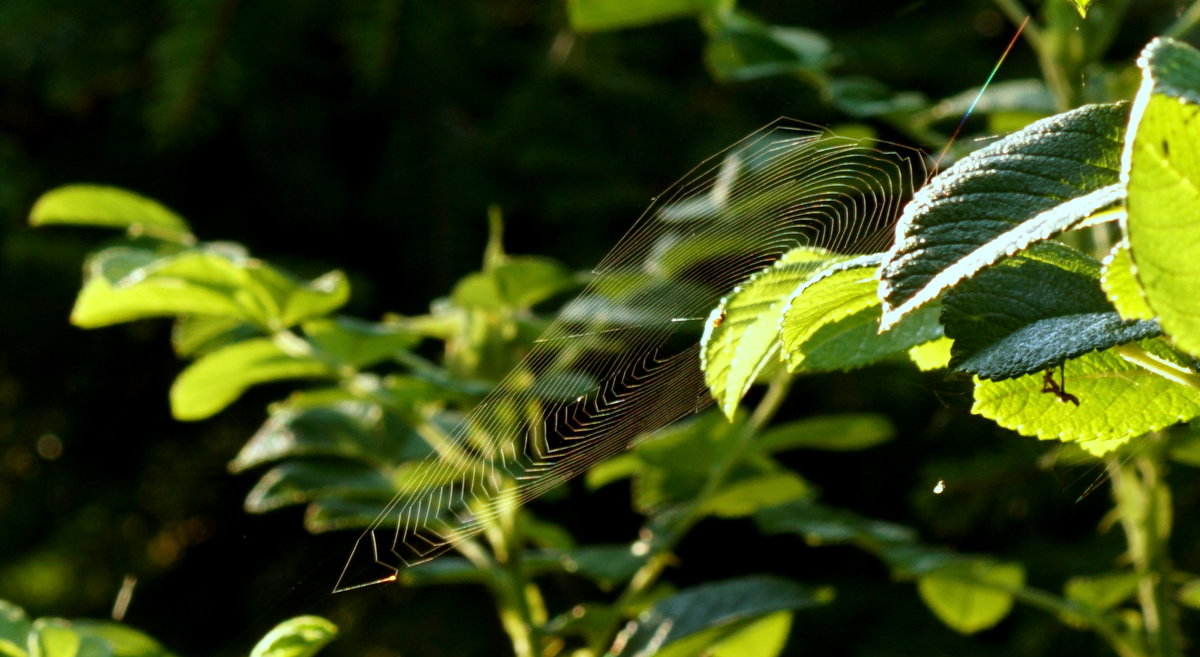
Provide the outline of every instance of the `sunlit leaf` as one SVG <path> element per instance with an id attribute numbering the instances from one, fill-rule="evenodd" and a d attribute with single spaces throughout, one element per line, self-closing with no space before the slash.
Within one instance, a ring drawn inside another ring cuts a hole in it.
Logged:
<path id="1" fill-rule="evenodd" d="M 1200 579 L 1192 579 L 1181 585 L 1177 593 L 1177 598 L 1180 603 L 1190 608 L 1200 610 Z"/>
<path id="2" fill-rule="evenodd" d="M 116 247 L 102 251 L 91 258 L 86 267 L 86 279 L 72 312 L 72 322 L 81 327 L 92 328 L 145 318 L 191 314 L 230 317 L 252 323 L 266 330 L 286 328 L 306 318 L 325 314 L 346 303 L 350 291 L 344 276 L 337 270 L 308 283 L 303 283 L 236 249 L 220 245 L 207 245 L 165 256 L 143 249 Z"/>
<path id="3" fill-rule="evenodd" d="M 917 192 L 905 209 L 897 229 L 897 239 L 882 270 L 883 326 L 888 328 L 904 316 L 938 297 L 942 292 L 1005 257 L 1067 229 L 1094 212 L 1121 200 L 1125 193 L 1118 180 L 1121 141 L 1127 109 L 1126 105 L 1092 105 L 1049 117 L 965 157 Z"/>
<path id="4" fill-rule="evenodd" d="M 703 630 L 673 642 L 652 653 L 656 657 L 774 657 L 784 648 L 791 626 L 792 612 L 782 610 L 757 619 L 740 621 Z"/>
<path id="5" fill-rule="evenodd" d="M 722 0 L 567 0 L 568 17 L 572 28 L 581 31 L 594 31 L 619 29 L 647 25 L 663 21 L 697 14 L 714 8 L 722 4 Z"/>
<path id="6" fill-rule="evenodd" d="M 780 323 L 794 291 L 825 266 L 838 258 L 821 249 L 799 248 L 789 252 L 772 266 L 754 275 L 730 294 L 707 322 L 701 344 L 703 369 L 706 381 L 721 409 L 731 418 L 741 399 L 762 370 L 777 359 L 780 345 Z"/>
<path id="7" fill-rule="evenodd" d="M 250 657 L 310 657 L 318 652 L 337 636 L 338 630 L 334 624 L 323 618 L 315 616 L 300 616 L 285 621 L 276 626 L 260 639 L 250 653 Z"/>
<path id="8" fill-rule="evenodd" d="M 302 325 L 305 334 L 322 353 L 339 363 L 356 368 L 369 367 L 387 358 L 397 351 L 414 347 L 422 337 L 400 324 L 375 323 L 346 317 L 311 319 Z"/>
<path id="9" fill-rule="evenodd" d="M 1130 131 L 1122 174 L 1128 185 L 1126 231 L 1133 263 L 1147 301 L 1176 345 L 1194 355 L 1200 354 L 1200 143 L 1196 126 L 1200 124 L 1200 52 L 1185 44 L 1169 39 L 1155 39 L 1144 50 L 1138 62 L 1143 71 L 1143 83 L 1131 112 Z"/>
<path id="10" fill-rule="evenodd" d="M 832 591 L 825 588 L 809 588 L 778 577 L 758 575 L 704 584 L 678 593 L 658 603 L 649 611 L 627 626 L 618 640 L 623 643 L 629 654 L 657 654 L 656 649 L 710 628 L 764 616 L 781 611 L 813 608 L 828 603 L 832 598 Z"/>
<path id="11" fill-rule="evenodd" d="M 114 657 L 171 657 L 172 653 L 166 650 L 157 640 L 142 632 L 125 625 L 113 622 L 84 620 L 74 620 L 71 627 L 82 637 L 95 639 L 106 642 Z"/>
<path id="12" fill-rule="evenodd" d="M 945 625 L 963 634 L 970 634 L 993 626 L 1008 614 L 1013 604 L 1013 596 L 1009 591 L 1023 587 L 1025 574 L 1022 565 L 1010 563 L 996 563 L 980 559 L 969 559 L 948 565 L 918 579 L 918 590 L 922 599 Z"/>
<path id="13" fill-rule="evenodd" d="M 815 495 L 815 491 L 811 485 L 798 475 L 785 469 L 740 480 L 727 485 L 705 500 L 701 508 L 703 512 L 726 518 L 749 516 L 759 510 L 798 500 L 809 499 Z"/>
<path id="14" fill-rule="evenodd" d="M 188 225 L 181 217 L 156 201 L 120 188 L 96 185 L 69 185 L 51 190 L 40 197 L 31 210 L 30 221 L 33 226 L 57 224 L 87 225 L 126 229 L 131 236 L 146 235 L 172 241 L 187 243 L 193 239 Z"/>
<path id="15" fill-rule="evenodd" d="M 913 347 L 908 350 L 909 357 L 920 371 L 929 371 L 945 368 L 949 366 L 953 345 L 953 340 L 947 337 L 943 337 Z"/>
<path id="16" fill-rule="evenodd" d="M 1065 597 L 1086 606 L 1098 612 L 1104 612 L 1120 604 L 1135 594 L 1141 579 L 1136 573 L 1129 572 L 1125 573 L 1107 573 L 1102 575 L 1070 578 L 1064 588 Z"/>
<path id="17" fill-rule="evenodd" d="M 939 337 L 942 333 L 936 310 L 916 316 L 884 333 L 879 332 L 878 268 L 884 254 L 872 254 L 835 264 L 802 282 L 788 298 L 782 321 L 782 340 L 785 359 L 791 371 L 814 371 L 847 370 L 868 365 Z"/>
<path id="18" fill-rule="evenodd" d="M 74 630 L 70 622 L 54 618 L 42 618 L 34 621 L 29 639 L 29 657 L 115 657 L 111 647 L 106 641 L 90 636 L 84 636 Z"/>
<path id="19" fill-rule="evenodd" d="M 753 443 L 753 449 L 763 453 L 771 453 L 794 449 L 814 449 L 830 451 L 849 451 L 866 449 L 891 440 L 895 432 L 891 423 L 885 416 L 872 414 L 842 414 L 822 417 L 812 417 L 797 421 L 775 424 L 758 436 Z"/>
<path id="20" fill-rule="evenodd" d="M 235 317 L 225 317 L 213 315 L 185 315 L 178 318 L 172 327 L 171 342 L 177 356 L 194 358 L 227 345 L 261 335 L 261 331 Z"/>
<path id="21" fill-rule="evenodd" d="M 204 419 L 220 411 L 238 398 L 250 386 L 271 381 L 300 378 L 332 377 L 334 372 L 329 365 L 312 357 L 290 355 L 269 338 L 259 338 L 233 344 L 207 354 L 187 367 L 176 379 L 170 390 L 171 411 L 177 419 L 186 420 Z"/>
<path id="22" fill-rule="evenodd" d="M 1065 382 L 1055 381 L 1078 400 L 1078 406 L 1050 392 L 1041 392 L 1046 385 L 1044 376 L 1036 373 L 1002 381 L 976 380 L 973 411 L 1023 435 L 1080 442 L 1082 447 L 1092 453 L 1110 451 L 1131 438 L 1200 415 L 1200 389 L 1170 380 L 1121 358 L 1118 348 L 1089 353 L 1065 363 Z M 1145 341 L 1137 344 L 1154 356 L 1184 366 L 1181 360 L 1159 342 Z"/>
<path id="23" fill-rule="evenodd" d="M 497 311 L 503 308 L 518 309 L 530 307 L 576 284 L 572 274 L 558 263 L 548 259 L 531 257 L 510 257 L 489 271 L 473 273 L 461 280 L 456 286 L 452 294 L 452 299 L 457 306 Z"/>
<path id="24" fill-rule="evenodd" d="M 26 657 L 27 638 L 32 627 L 30 622 L 23 609 L 7 601 L 0 599 L 0 655 L 7 657 Z"/>
<path id="25" fill-rule="evenodd" d="M 1133 261 L 1127 245 L 1122 243 L 1115 246 L 1104 260 L 1101 278 L 1101 286 L 1108 298 L 1122 318 L 1147 320 L 1156 318 L 1155 312 L 1147 305 L 1142 289 L 1133 271 Z"/>

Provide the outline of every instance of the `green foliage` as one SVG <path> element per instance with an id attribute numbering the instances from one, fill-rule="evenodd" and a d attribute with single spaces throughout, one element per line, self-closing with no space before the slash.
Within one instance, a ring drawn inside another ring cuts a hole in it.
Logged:
<path id="1" fill-rule="evenodd" d="M 990 380 L 1001 380 L 1040 370 L 1086 353 L 1162 334 L 1156 322 L 1145 320 L 1122 320 L 1096 283 L 1096 277 L 1034 260 L 1013 258 L 964 282 L 947 295 L 941 317 L 948 337 L 954 339 L 950 366 Z M 1086 262 L 1087 256 L 1078 252 L 1077 257 Z"/>
<path id="2" fill-rule="evenodd" d="M 86 280 L 72 313 L 72 323 L 85 328 L 93 328 L 145 318 L 181 315 L 215 316 L 241 320 L 265 331 L 287 328 L 307 318 L 323 315 L 343 305 L 349 296 L 349 287 L 343 273 L 335 271 L 306 283 L 250 257 L 242 249 L 226 244 L 211 244 L 177 251 L 167 248 L 112 247 L 93 255 L 86 266 Z"/>
<path id="3" fill-rule="evenodd" d="M 337 636 L 337 627 L 327 620 L 316 616 L 301 616 L 284 621 L 267 633 L 252 649 L 249 657 L 310 657 L 318 652 Z"/>
<path id="4" fill-rule="evenodd" d="M 993 626 L 1007 616 L 1013 605 L 1012 591 L 1018 590 L 1024 584 L 1024 569 L 1016 564 L 997 564 L 982 560 L 951 564 L 923 576 L 918 581 L 918 590 L 922 598 L 938 617 L 950 627 L 964 634 L 970 634 Z"/>
<path id="5" fill-rule="evenodd" d="M 733 640 L 733 634 L 746 629 L 754 621 L 776 612 L 806 609 L 829 603 L 834 595 L 830 590 L 805 587 L 781 578 L 765 576 L 756 576 L 707 584 L 678 593 L 661 601 L 624 630 L 618 641 L 634 654 L 686 655 L 703 654 L 707 646 L 713 646 L 720 652 L 730 651 L 733 646 L 716 647 Z M 672 650 L 673 643 L 710 628 L 720 628 L 721 632 L 706 634 L 702 643 L 683 650 Z M 760 648 L 748 654 L 772 655 L 776 653 Z M 779 641 L 761 640 L 778 646 Z"/>
<path id="6" fill-rule="evenodd" d="M 155 201 L 119 188 L 94 185 L 70 185 L 53 190 L 43 195 L 30 211 L 30 223 L 35 226 L 58 224 L 88 225 L 115 228 L 124 228 L 131 237 L 145 234 L 186 244 L 192 239 L 190 228 L 185 221 L 174 212 Z"/>
<path id="7" fill-rule="evenodd" d="M 896 240 L 882 269 L 883 325 L 887 329 L 905 315 L 936 298 L 940 293 L 1006 256 L 1062 232 L 1098 210 L 1119 201 L 1123 194 L 1117 184 L 1121 143 L 1127 109 L 1126 105 L 1088 106 L 1040 121 L 962 159 L 918 192 L 901 217 Z"/>
<path id="8" fill-rule="evenodd" d="M 0 600 L 0 655 L 7 657 L 174 657 L 158 641 L 139 631 L 120 623 L 82 619 L 40 618 L 31 621 L 22 609 L 5 600 Z M 337 629 L 331 622 L 316 616 L 301 616 L 280 623 L 260 640 L 251 652 L 251 657 L 311 657 L 337 636 Z"/>
<path id="9" fill-rule="evenodd" d="M 725 3 L 720 0 L 651 0 L 647 1 L 627 0 L 568 0 L 567 7 L 572 27 L 581 31 L 608 30 L 640 26 L 680 17 L 691 16 L 703 11 L 712 10 Z"/>
<path id="10" fill-rule="evenodd" d="M 1169 40 L 1157 40 L 1146 47 L 1139 62 L 1143 72 L 1143 84 L 1130 115 L 1130 135 L 1123 160 L 1122 177 L 1128 187 L 1127 216 L 1125 224 L 1131 254 L 1146 300 L 1177 345 L 1196 356 L 1200 351 L 1200 290 L 1197 286 L 1198 256 L 1195 245 L 1200 243 L 1200 148 L 1196 144 L 1194 126 L 1200 110 L 1200 53 L 1187 45 Z"/>
<path id="11" fill-rule="evenodd" d="M 793 376 L 854 369 L 906 357 L 923 370 L 945 367 L 974 376 L 974 412 L 1022 434 L 1069 441 L 1093 455 L 1109 455 L 1137 437 L 1200 416 L 1200 383 L 1193 266 L 1198 209 L 1194 119 L 1200 90 L 1200 55 L 1178 41 L 1155 40 L 1139 60 L 1145 82 L 1135 101 L 1071 106 L 1058 75 L 1082 70 L 1085 53 L 1110 39 L 1118 13 L 1097 5 L 1087 45 L 1071 32 L 1069 4 L 1046 5 L 1037 47 L 1064 60 L 1046 80 L 1015 83 L 980 108 L 995 129 L 1066 108 L 961 159 L 919 191 L 904 211 L 892 250 L 872 255 L 797 248 L 735 288 L 704 320 L 701 368 L 719 409 L 638 438 L 632 448 L 587 472 L 592 488 L 628 478 L 645 527 L 629 545 L 577 545 L 569 532 L 524 510 L 504 508 L 478 536 L 453 544 L 460 554 L 380 579 L 418 587 L 465 582 L 489 588 L 515 652 L 524 657 L 572 648 L 579 654 L 778 655 L 785 647 L 794 613 L 832 603 L 833 591 L 763 574 L 674 591 L 659 580 L 675 548 L 698 522 L 750 517 L 764 534 L 792 534 L 809 545 L 846 544 L 877 557 L 896 580 L 915 582 L 916 594 L 943 624 L 964 635 L 994 627 L 1022 600 L 1094 632 L 1123 657 L 1176 653 L 1148 647 L 1172 633 L 1143 622 L 1172 592 L 1164 546 L 1171 526 L 1171 499 L 1158 474 L 1165 453 L 1189 461 L 1185 439 L 1151 436 L 1119 458 L 1137 460 L 1136 474 L 1110 455 L 1117 516 L 1129 538 L 1130 571 L 1072 578 L 1061 596 L 1030 587 L 1022 563 L 925 544 L 916 529 L 821 504 L 819 487 L 784 465 L 781 453 L 799 448 L 847 452 L 885 444 L 896 431 L 883 417 L 863 414 L 812 418 L 771 425 Z M 496 214 L 482 269 L 465 277 L 425 315 L 373 322 L 333 314 L 349 300 L 349 284 L 338 270 L 308 282 L 253 257 L 236 244 L 196 242 L 184 220 L 154 201 L 115 188 L 73 186 L 51 191 L 33 208 L 31 222 L 124 228 L 128 239 L 91 256 L 71 320 L 89 328 L 155 317 L 174 318 L 174 351 L 191 362 L 171 386 L 171 408 L 177 419 L 200 420 L 226 409 L 254 385 L 310 378 L 321 382 L 272 405 L 269 418 L 229 465 L 231 472 L 263 470 L 244 504 L 253 513 L 304 505 L 306 528 L 319 532 L 393 523 L 396 505 L 421 492 L 470 487 L 489 446 L 483 427 L 467 426 L 463 445 L 449 440 L 467 410 L 518 362 L 545 323 L 538 307 L 587 279 L 550 260 L 504 254 Z M 868 78 L 838 77 L 832 40 L 805 28 L 771 25 L 725 2 L 672 0 L 634 3 L 568 0 L 568 18 L 578 31 L 612 30 L 690 16 L 705 30 L 705 60 L 717 81 L 740 82 L 781 75 L 796 76 L 841 112 L 931 140 L 931 126 L 957 113 L 969 94 L 951 97 L 940 109 Z M 0 655 L 165 655 L 153 640 L 116 626 L 43 619 L 30 623 L 16 607 L 0 605 Z M 164 129 L 197 115 L 206 67 L 225 65 L 180 4 L 169 11 L 176 27 L 155 46 L 161 61 L 210 62 L 161 83 Z M 529 409 L 495 404 L 502 431 L 547 404 L 575 401 L 597 385 L 589 372 L 517 369 L 505 385 L 539 391 Z M 276 627 L 251 652 L 256 657 L 306 657 L 332 639 L 337 629 L 319 617 L 300 617 Z M 647 315 L 630 292 L 659 282 L 634 272 L 606 280 L 588 293 L 622 325 L 641 326 Z M 654 245 L 677 274 L 729 254 L 727 235 Z M 551 618 L 542 592 L 547 580 L 581 578 L 616 598 L 580 603 Z M 712 218 L 713 200 L 661 208 L 680 224 Z M 749 208 L 780 209 L 800 188 L 736 200 Z M 194 10 L 224 38 L 223 2 Z M 621 347 L 599 335 L 580 341 L 579 351 L 605 352 Z M 769 384 L 752 410 L 739 409 L 756 382 Z M 1195 604 L 1195 585 L 1178 591 L 1183 604 Z M 1143 614 L 1131 622 L 1128 605 L 1135 596 Z"/>

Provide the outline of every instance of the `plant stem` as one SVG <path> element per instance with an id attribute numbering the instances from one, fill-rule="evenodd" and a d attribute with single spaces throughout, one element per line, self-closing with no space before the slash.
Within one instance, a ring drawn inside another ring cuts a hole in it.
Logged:
<path id="1" fill-rule="evenodd" d="M 1200 0 L 1195 2 L 1182 14 L 1163 32 L 1163 36 L 1174 38 L 1183 38 L 1200 23 Z"/>
<path id="2" fill-rule="evenodd" d="M 792 376 L 782 371 L 771 380 L 764 395 L 747 421 L 737 428 L 730 439 L 735 442 L 721 460 L 712 465 L 701 491 L 673 517 L 665 527 L 654 529 L 661 535 L 652 543 L 653 551 L 635 574 L 614 604 L 614 608 L 620 612 L 631 606 L 651 587 L 671 561 L 670 553 L 692 527 L 705 516 L 703 509 L 709 498 L 719 490 L 732 470 L 740 462 L 752 440 L 770 421 L 778 411 L 790 388 Z M 600 654 L 607 650 L 618 630 L 622 620 L 619 614 L 614 620 L 615 626 L 603 635 L 605 639 L 602 645 L 592 646 L 595 653 Z"/>
<path id="3" fill-rule="evenodd" d="M 1157 374 L 1174 382 L 1194 388 L 1200 389 L 1200 375 L 1184 367 L 1157 356 L 1147 351 L 1136 343 L 1129 343 L 1115 347 L 1116 353 L 1125 360 Z"/>
<path id="4" fill-rule="evenodd" d="M 1177 610 L 1173 598 L 1172 574 L 1168 551 L 1168 541 L 1171 521 L 1170 495 L 1162 476 L 1164 442 L 1159 434 L 1151 434 L 1146 437 L 1144 448 L 1133 459 L 1109 458 L 1107 466 L 1110 474 L 1118 518 L 1127 537 L 1129 558 L 1139 579 L 1138 599 L 1141 607 L 1149 654 L 1159 657 L 1182 657 L 1182 652 Z"/>
<path id="5" fill-rule="evenodd" d="M 540 596 L 526 575 L 521 556 L 522 533 L 519 526 L 518 509 L 507 505 L 502 507 L 487 533 L 494 556 L 492 586 L 502 624 L 509 637 L 516 657 L 539 657 L 543 638 L 541 628 L 545 619 L 536 617 L 530 597 L 536 597 L 540 602 Z"/>
<path id="6" fill-rule="evenodd" d="M 1015 25 L 1020 25 L 1030 13 L 1015 0 L 993 0 L 999 10 Z M 1035 51 L 1041 51 L 1043 40 L 1041 28 L 1032 18 L 1024 30 L 1024 35 Z"/>

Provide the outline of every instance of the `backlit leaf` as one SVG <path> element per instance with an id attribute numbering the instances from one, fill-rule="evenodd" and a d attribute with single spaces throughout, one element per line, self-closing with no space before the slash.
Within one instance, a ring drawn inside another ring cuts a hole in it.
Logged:
<path id="1" fill-rule="evenodd" d="M 32 225 L 66 224 L 124 228 L 131 236 L 146 235 L 176 242 L 187 243 L 193 240 L 189 226 L 181 217 L 156 201 L 117 187 L 78 184 L 59 187 L 43 194 L 31 209 L 30 220 Z"/>
<path id="2" fill-rule="evenodd" d="M 833 598 L 830 589 L 806 587 L 775 576 L 757 575 L 706 584 L 682 591 L 660 602 L 629 625 L 618 640 L 624 642 L 624 654 L 657 654 L 653 646 L 669 647 L 671 643 L 706 629 L 768 615 L 781 611 L 814 608 L 827 603 Z"/>
<path id="3" fill-rule="evenodd" d="M 337 636 L 338 630 L 334 624 L 323 618 L 315 616 L 301 616 L 284 621 L 268 632 L 251 650 L 250 657 L 310 657 L 318 652 Z"/>
<path id="4" fill-rule="evenodd" d="M 780 344 L 780 323 L 794 291 L 837 257 L 821 249 L 799 248 L 789 252 L 772 266 L 754 275 L 743 284 L 735 288 L 707 321 L 701 344 L 702 366 L 709 387 L 722 410 L 731 418 L 741 399 L 762 370 L 777 360 Z"/>
<path id="5" fill-rule="evenodd" d="M 941 621 L 962 634 L 970 634 L 993 626 L 1008 614 L 1013 604 L 1013 595 L 1007 591 L 1021 588 L 1024 583 L 1024 568 L 1016 563 L 996 563 L 980 559 L 970 559 L 950 564 L 918 579 L 918 590 L 922 599 Z"/>
<path id="6" fill-rule="evenodd" d="M 1133 262 L 1146 300 L 1176 345 L 1194 355 L 1200 354 L 1200 52 L 1185 44 L 1169 39 L 1155 39 L 1144 50 L 1138 62 L 1143 72 L 1143 82 L 1130 116 L 1130 131 L 1122 174 L 1128 187 L 1126 230 Z"/>
<path id="7" fill-rule="evenodd" d="M 1079 406 L 1062 400 L 1055 394 L 1041 391 L 1045 385 L 1044 375 L 1036 373 L 1002 381 L 976 380 L 973 411 L 1023 435 L 1080 442 L 1080 446 L 1092 453 L 1105 453 L 1136 436 L 1200 415 L 1200 389 L 1173 381 L 1130 362 L 1118 354 L 1125 346 L 1099 352 L 1089 353 L 1066 362 L 1064 390 L 1079 400 Z M 1158 341 L 1143 341 L 1137 345 L 1155 357 L 1183 365 L 1182 361 Z"/>
<path id="8" fill-rule="evenodd" d="M 215 414 L 237 399 L 250 386 L 271 381 L 299 378 L 332 377 L 335 373 L 327 364 L 312 357 L 289 355 L 271 339 L 259 338 L 230 345 L 207 354 L 187 367 L 176 379 L 170 390 L 172 414 L 179 420 L 200 420 Z"/>

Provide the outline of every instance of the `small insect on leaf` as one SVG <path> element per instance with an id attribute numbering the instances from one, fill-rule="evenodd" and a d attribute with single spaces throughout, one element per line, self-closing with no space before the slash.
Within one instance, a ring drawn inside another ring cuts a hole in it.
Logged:
<path id="1" fill-rule="evenodd" d="M 724 321 L 726 316 L 726 312 L 723 308 L 718 315 L 714 318 L 712 322 L 712 326 L 714 329 L 720 327 Z"/>
<path id="2" fill-rule="evenodd" d="M 1065 362 L 1060 368 L 1060 378 L 1061 384 L 1055 381 L 1053 375 L 1053 370 L 1049 369 L 1044 373 L 1043 384 L 1041 392 L 1055 394 L 1060 402 L 1065 403 L 1069 402 L 1077 406 L 1081 405 L 1079 399 L 1075 396 L 1065 391 Z"/>

